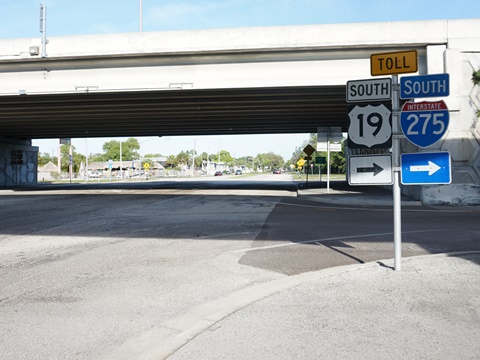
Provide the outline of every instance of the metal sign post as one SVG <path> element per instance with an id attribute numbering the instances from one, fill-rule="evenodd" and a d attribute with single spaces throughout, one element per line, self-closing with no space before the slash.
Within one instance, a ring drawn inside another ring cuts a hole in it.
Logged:
<path id="1" fill-rule="evenodd" d="M 343 137 L 342 132 L 340 127 L 318 127 L 317 130 L 317 151 L 327 151 L 327 193 L 330 193 L 330 151 L 341 151 L 341 144 L 330 144 L 331 141 L 336 142 L 342 141 Z M 320 172 L 320 166 L 319 168 L 319 174 Z M 321 175 L 320 178 L 321 181 Z"/>
<path id="2" fill-rule="evenodd" d="M 401 204 L 400 172 L 401 171 L 400 160 L 400 142 L 401 132 L 399 124 L 400 110 L 399 84 L 398 79 L 398 75 L 392 75 L 392 92 L 393 94 L 392 99 L 393 121 L 393 140 L 392 138 L 393 145 L 392 149 L 393 165 L 393 191 L 394 235 L 394 268 L 397 272 L 401 270 Z"/>
<path id="3" fill-rule="evenodd" d="M 330 141 L 328 141 L 327 144 L 327 192 L 329 195 L 330 191 Z"/>
<path id="4" fill-rule="evenodd" d="M 311 145 L 307 145 L 303 150 L 304 153 L 308 155 L 305 158 L 306 161 L 307 159 L 307 163 L 306 180 L 306 185 L 308 188 L 308 172 L 310 165 L 309 161 L 312 160 L 312 156 L 311 156 L 316 150 Z"/>
<path id="5" fill-rule="evenodd" d="M 347 102 L 356 102 L 368 100 L 377 100 L 376 103 L 357 104 L 348 106 L 349 123 L 348 128 L 348 147 L 362 149 L 391 148 L 392 156 L 390 168 L 394 171 L 391 179 L 387 178 L 390 172 L 384 171 L 390 166 L 388 157 L 377 157 L 371 156 L 365 157 L 349 158 L 349 184 L 372 183 L 387 183 L 392 181 L 394 224 L 394 269 L 397 271 L 401 270 L 401 201 L 400 175 L 402 170 L 401 159 L 400 139 L 404 137 L 401 131 L 401 120 L 399 74 L 414 73 L 418 71 L 418 55 L 416 50 L 389 53 L 374 54 L 370 55 L 370 68 L 372 76 L 385 75 L 392 75 L 391 92 L 388 90 L 389 79 L 352 81 L 347 84 Z M 443 76 L 434 78 L 426 77 L 409 79 L 408 86 L 412 89 L 410 93 L 421 94 L 433 88 L 437 92 L 444 93 L 449 81 Z M 429 116 L 435 116 L 434 125 L 447 127 L 445 123 L 439 124 L 443 113 Z M 385 103 L 377 102 L 381 99 L 388 100 L 391 93 L 391 102 Z M 423 165 L 413 165 L 413 171 L 419 168 L 423 171 Z M 437 135 L 441 131 L 435 127 L 432 131 Z M 424 129 L 428 128 L 425 124 Z M 408 128 L 412 129 L 413 125 Z M 382 162 L 383 166 L 378 163 Z"/>
<path id="6" fill-rule="evenodd" d="M 392 113 L 393 111 L 392 128 L 393 135 L 392 144 L 393 179 L 394 231 L 394 269 L 397 271 L 401 270 L 401 199 L 400 176 L 401 167 L 400 164 L 400 139 L 402 135 L 400 127 L 400 94 L 398 74 L 410 73 L 414 73 L 418 71 L 418 58 L 416 50 L 378 54 L 372 54 L 370 58 L 371 72 L 371 76 L 384 75 L 392 75 Z"/>

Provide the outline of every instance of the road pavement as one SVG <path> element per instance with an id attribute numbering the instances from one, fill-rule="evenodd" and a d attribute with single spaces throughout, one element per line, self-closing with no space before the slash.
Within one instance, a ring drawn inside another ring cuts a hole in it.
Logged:
<path id="1" fill-rule="evenodd" d="M 257 186 L 240 179 L 193 182 L 190 186 L 151 182 L 138 186 L 73 186 L 67 190 L 51 187 L 27 191 L 3 191 L 0 197 L 0 339 L 2 357 L 10 359 L 274 359 L 363 358 L 367 357 L 445 359 L 453 358 L 479 359 L 479 272 L 478 209 L 474 207 L 454 208 L 428 208 L 404 198 L 405 252 L 401 272 L 392 271 L 391 193 L 373 188 L 349 188 L 338 182 L 330 192 L 323 187 L 300 187 L 285 175 L 275 175 L 275 187 Z M 454 256 L 424 255 L 456 251 Z M 246 183 L 242 188 L 232 182 Z"/>

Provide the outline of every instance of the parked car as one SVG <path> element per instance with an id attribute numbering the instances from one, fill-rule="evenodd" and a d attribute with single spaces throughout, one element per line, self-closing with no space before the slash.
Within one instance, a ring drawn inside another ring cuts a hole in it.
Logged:
<path id="1" fill-rule="evenodd" d="M 223 175 L 222 171 L 216 171 L 214 175 L 215 176 L 222 176 Z"/>
<path id="2" fill-rule="evenodd" d="M 279 169 L 275 169 L 273 172 L 273 174 L 281 174 L 281 170 Z"/>
<path id="3" fill-rule="evenodd" d="M 242 170 L 239 169 L 235 171 L 235 175 L 242 175 Z"/>

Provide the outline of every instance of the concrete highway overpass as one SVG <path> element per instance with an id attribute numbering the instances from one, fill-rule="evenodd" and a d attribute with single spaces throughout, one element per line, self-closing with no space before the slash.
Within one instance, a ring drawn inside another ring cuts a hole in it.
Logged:
<path id="1" fill-rule="evenodd" d="M 370 54 L 416 49 L 419 55 L 419 74 L 449 73 L 451 81 L 450 96 L 446 99 L 451 119 L 447 134 L 427 150 L 446 150 L 451 153 L 453 164 L 453 183 L 447 186 L 411 187 L 405 189 L 426 202 L 480 203 L 480 132 L 476 112 L 480 107 L 479 88 L 471 82 L 472 71 L 480 69 L 480 19 L 467 20 L 451 20 L 274 27 L 56 37 L 50 37 L 44 58 L 40 39 L 0 40 L 0 186 L 19 186 L 36 183 L 37 149 L 31 146 L 31 139 L 62 137 L 159 136 L 222 134 L 314 133 L 319 126 L 340 126 L 346 131 L 347 121 L 345 86 L 347 81 L 370 78 Z M 403 139 L 404 151 L 415 152 L 419 149 Z M 24 160 L 22 165 L 14 161 L 20 154 Z"/>

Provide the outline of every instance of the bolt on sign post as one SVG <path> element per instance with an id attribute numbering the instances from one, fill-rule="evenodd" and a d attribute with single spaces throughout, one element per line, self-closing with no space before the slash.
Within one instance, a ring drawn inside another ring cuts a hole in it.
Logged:
<path id="1" fill-rule="evenodd" d="M 330 191 L 330 151 L 341 151 L 341 146 L 340 142 L 344 139 L 343 138 L 341 127 L 317 127 L 317 151 L 327 151 L 327 161 L 326 165 L 327 171 L 327 193 L 331 192 Z M 321 171 L 319 166 L 319 177 L 321 181 Z M 337 143 L 330 144 L 332 141 Z"/>
<path id="2" fill-rule="evenodd" d="M 149 163 L 146 162 L 143 166 L 145 170 L 145 176 L 148 181 L 148 172 L 150 167 Z"/>

